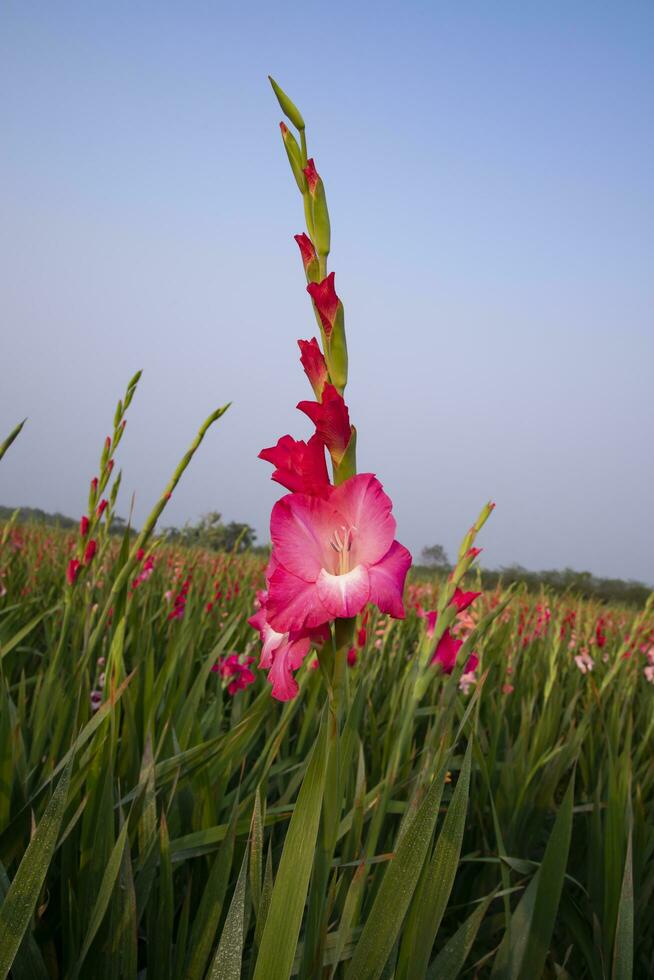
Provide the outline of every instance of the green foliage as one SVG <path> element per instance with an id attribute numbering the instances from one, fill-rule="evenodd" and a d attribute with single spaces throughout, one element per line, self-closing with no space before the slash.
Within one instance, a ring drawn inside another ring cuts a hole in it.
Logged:
<path id="1" fill-rule="evenodd" d="M 654 638 L 653 612 L 548 594 L 507 596 L 500 590 L 485 593 L 470 609 L 475 632 L 465 646 L 481 659 L 467 695 L 457 686 L 467 651 L 452 677 L 419 666 L 426 626 L 414 608 L 437 609 L 440 583 L 434 578 L 409 584 L 406 621 L 398 622 L 372 611 L 342 683 L 342 720 L 329 712 L 323 670 L 301 669 L 299 698 L 283 705 L 271 699 L 265 674 L 234 696 L 212 666 L 229 652 L 258 657 L 259 641 L 247 622 L 263 577 L 263 558 L 155 541 L 124 575 L 129 547 L 114 536 L 80 588 L 67 591 L 65 571 L 71 534 L 63 530 L 15 524 L 0 530 L 0 924 L 5 923 L 5 965 L 12 958 L 16 977 L 62 975 L 82 978 L 256 976 L 436 978 L 543 975 L 580 978 L 647 977 L 654 951 L 649 919 L 654 892 L 654 782 L 652 771 L 654 687 L 643 673 Z M 318 821 L 323 780 L 330 804 Z M 189 580 L 180 616 L 174 599 Z"/>

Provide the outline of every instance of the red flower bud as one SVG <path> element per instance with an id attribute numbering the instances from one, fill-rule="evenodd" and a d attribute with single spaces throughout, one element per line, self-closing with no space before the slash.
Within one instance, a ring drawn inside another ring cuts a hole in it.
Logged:
<path id="1" fill-rule="evenodd" d="M 83 561 L 85 565 L 89 565 L 93 559 L 95 555 L 97 548 L 97 544 L 96 540 L 92 539 L 87 543 L 84 555 Z"/>
<path id="2" fill-rule="evenodd" d="M 301 352 L 301 364 L 318 400 L 321 400 L 324 387 L 328 380 L 328 373 L 325 359 L 319 346 L 316 338 L 312 338 L 310 341 L 298 340 L 298 344 Z"/>
<path id="3" fill-rule="evenodd" d="M 96 515 L 99 519 L 108 505 L 108 501 L 103 498 L 98 505 Z"/>
<path id="4" fill-rule="evenodd" d="M 309 189 L 309 191 L 313 197 L 316 187 L 320 179 L 320 177 L 315 167 L 313 158 L 309 158 L 303 171 L 306 178 Z"/>
<path id="5" fill-rule="evenodd" d="M 109 459 L 107 463 L 107 470 L 110 475 L 112 471 L 114 466 L 114 461 L 113 459 Z"/>
<path id="6" fill-rule="evenodd" d="M 329 338 L 334 327 L 339 308 L 342 304 L 335 291 L 334 283 L 335 273 L 331 272 L 325 279 L 318 283 L 311 283 L 307 284 L 307 290 L 312 298 L 321 320 L 325 334 Z"/>
<path id="7" fill-rule="evenodd" d="M 66 577 L 68 584 L 72 586 L 75 582 L 80 568 L 80 563 L 78 559 L 74 558 L 69 561 L 66 572 Z"/>
<path id="8" fill-rule="evenodd" d="M 97 492 L 98 484 L 98 478 L 94 477 L 91 482 L 91 489 L 93 493 Z"/>
<path id="9" fill-rule="evenodd" d="M 317 260 L 317 256 L 311 239 L 304 233 L 293 236 L 299 247 L 305 271 L 307 270 L 310 263 Z"/>
<path id="10" fill-rule="evenodd" d="M 108 453 L 111 447 L 111 439 L 108 435 L 105 440 L 105 452 Z"/>
<path id="11" fill-rule="evenodd" d="M 89 519 L 85 514 L 80 521 L 80 534 L 84 539 L 87 535 L 89 530 Z"/>

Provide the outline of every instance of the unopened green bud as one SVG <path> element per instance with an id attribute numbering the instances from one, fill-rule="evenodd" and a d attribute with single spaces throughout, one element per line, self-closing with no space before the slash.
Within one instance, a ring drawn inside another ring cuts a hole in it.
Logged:
<path id="1" fill-rule="evenodd" d="M 271 76 L 268 76 L 269 80 L 277 98 L 280 106 L 283 112 L 286 116 L 298 130 L 304 130 L 305 124 L 302 115 L 294 104 Z"/>
<path id="2" fill-rule="evenodd" d="M 280 128 L 284 144 L 287 154 L 289 162 L 299 190 L 304 196 L 307 191 L 307 185 L 306 178 L 303 171 L 302 164 L 301 150 L 293 135 L 285 124 L 281 121 Z"/>

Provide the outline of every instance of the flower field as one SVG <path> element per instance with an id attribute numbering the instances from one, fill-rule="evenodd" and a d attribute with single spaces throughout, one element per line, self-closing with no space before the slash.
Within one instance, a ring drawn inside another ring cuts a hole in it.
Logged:
<path id="1" fill-rule="evenodd" d="M 230 406 L 219 408 L 205 421 L 141 529 L 116 533 L 120 448 L 141 372 L 132 377 L 117 408 L 75 533 L 12 520 L 0 526 L 0 978 L 122 978 L 246 980 L 449 980 L 461 976 L 515 980 L 550 978 L 617 980 L 654 977 L 654 602 L 639 608 L 514 587 L 483 590 L 478 565 L 482 530 L 495 505 L 488 502 L 465 535 L 451 572 L 425 581 L 412 574 L 382 475 L 356 471 L 357 432 L 345 400 L 348 367 L 344 306 L 328 268 L 330 221 L 324 184 L 308 151 L 303 116 L 278 85 L 271 82 L 283 114 L 281 137 L 301 200 L 307 230 L 296 236 L 317 337 L 299 340 L 300 362 L 314 395 L 296 406 L 316 428 L 306 443 L 287 434 L 259 453 L 284 491 L 270 514 L 270 553 L 179 547 L 158 534 L 161 515 L 210 428 Z M 0 461 L 20 432 L 19 425 L 0 447 Z"/>
<path id="2" fill-rule="evenodd" d="M 0 961 L 15 976 L 279 976 L 278 956 L 299 976 L 522 976 L 537 961 L 545 976 L 602 977 L 648 976 L 654 952 L 651 915 L 654 886 L 653 697 L 654 615 L 570 599 L 482 593 L 456 619 L 453 635 L 475 638 L 476 671 L 446 673 L 435 663 L 419 705 L 412 698 L 416 664 L 430 627 L 426 611 L 437 608 L 439 585 L 408 584 L 404 622 L 373 611 L 359 617 L 342 687 L 344 716 L 337 772 L 330 771 L 335 843 L 327 838 L 327 816 L 316 829 L 319 779 L 315 762 L 325 751 L 324 673 L 309 660 L 298 675 L 299 695 L 286 703 L 272 699 L 265 673 L 250 670 L 261 648 L 248 622 L 265 567 L 258 557 L 156 548 L 143 555 L 119 599 L 111 598 L 125 552 L 112 537 L 66 605 L 66 570 L 76 537 L 42 527 L 4 526 L 1 557 L 0 848 L 2 894 L 15 889 L 0 911 Z M 299 791 L 313 806 L 311 828 L 292 826 Z M 303 917 L 298 935 L 287 932 L 288 906 L 296 902 Z M 298 885 L 284 891 L 285 905 L 275 910 L 274 891 L 287 873 Z M 94 633 L 107 601 L 113 608 L 98 636 Z M 277 910 L 274 942 L 267 942 L 266 924 Z"/>

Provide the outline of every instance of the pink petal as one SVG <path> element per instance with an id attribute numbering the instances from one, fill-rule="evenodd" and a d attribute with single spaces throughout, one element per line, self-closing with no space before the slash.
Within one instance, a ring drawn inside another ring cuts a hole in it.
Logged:
<path id="1" fill-rule="evenodd" d="M 320 574 L 316 583 L 317 591 L 321 601 L 332 617 L 352 617 L 362 610 L 368 601 L 370 590 L 370 586 L 368 570 L 365 565 L 359 564 L 349 572 L 339 575 L 332 574 L 323 569 Z"/>
<path id="2" fill-rule="evenodd" d="M 394 541 L 383 559 L 369 568 L 370 588 L 369 601 L 377 605 L 382 612 L 387 613 L 396 618 L 404 618 L 405 614 L 403 599 L 404 584 L 408 570 L 412 562 L 412 557 L 409 551 L 398 542 Z"/>
<path id="3" fill-rule="evenodd" d="M 347 480 L 332 491 L 330 498 L 332 504 L 344 518 L 348 526 L 356 529 L 352 536 L 351 564 L 355 565 L 363 562 L 369 565 L 375 564 L 386 555 L 392 545 L 396 529 L 396 523 L 391 513 L 392 503 L 390 499 L 384 492 L 381 484 L 373 474 L 360 474 Z"/>
<path id="4" fill-rule="evenodd" d="M 276 651 L 268 676 L 272 686 L 272 695 L 278 700 L 284 701 L 292 699 L 297 694 L 298 686 L 292 672 L 300 667 L 310 647 L 310 640 L 306 636 L 297 640 L 286 643 Z"/>
<path id="5" fill-rule="evenodd" d="M 269 594 L 267 602 L 267 621 L 274 630 L 281 633 L 308 628 L 314 628 L 330 621 L 332 617 L 321 601 L 315 583 L 309 583 L 287 571 L 284 567 L 278 566 L 269 581 Z"/>
<path id="6" fill-rule="evenodd" d="M 275 504 L 272 510 L 270 528 L 276 562 L 290 572 L 307 582 L 315 582 L 323 567 L 331 567 L 333 556 L 329 543 L 337 523 L 333 508 L 322 498 L 296 493 L 284 497 Z"/>

